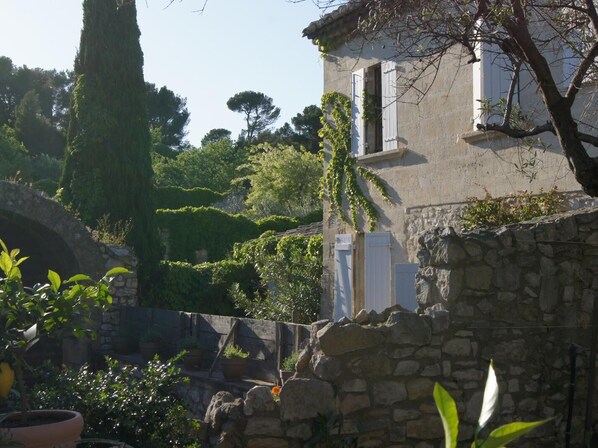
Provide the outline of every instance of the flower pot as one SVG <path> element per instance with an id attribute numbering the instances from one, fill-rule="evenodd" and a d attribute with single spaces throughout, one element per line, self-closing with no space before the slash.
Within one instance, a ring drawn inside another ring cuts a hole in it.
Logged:
<path id="1" fill-rule="evenodd" d="M 149 361 L 153 359 L 155 355 L 159 353 L 161 346 L 160 342 L 139 342 L 139 349 L 142 357 L 145 361 Z"/>
<path id="2" fill-rule="evenodd" d="M 237 358 L 229 359 L 225 358 L 221 360 L 221 366 L 223 375 L 226 381 L 240 381 L 245 371 L 247 359 Z"/>
<path id="3" fill-rule="evenodd" d="M 8 417 L 0 426 L 0 434 L 2 438 L 22 444 L 23 448 L 52 448 L 59 446 L 62 448 L 75 448 L 75 441 L 79 440 L 83 427 L 83 419 L 80 413 L 74 411 L 64 410 L 38 410 L 28 412 L 28 426 L 19 427 L 20 421 L 21 413 L 15 413 Z"/>
<path id="4" fill-rule="evenodd" d="M 199 370 L 201 366 L 202 356 L 202 350 L 197 348 L 193 349 L 189 349 L 184 358 L 183 362 L 186 369 L 193 370 Z"/>

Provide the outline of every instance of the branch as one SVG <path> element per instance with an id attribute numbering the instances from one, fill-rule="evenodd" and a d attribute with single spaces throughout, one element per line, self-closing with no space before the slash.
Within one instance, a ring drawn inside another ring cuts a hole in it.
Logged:
<path id="1" fill-rule="evenodd" d="M 510 122 L 511 118 L 513 102 L 513 98 L 515 93 L 515 89 L 518 83 L 519 75 L 522 62 L 521 60 L 517 60 L 517 61 L 513 63 L 513 75 L 509 87 L 506 106 L 502 124 L 504 126 L 508 126 Z"/>
<path id="2" fill-rule="evenodd" d="M 535 126 L 532 128 L 527 130 L 511 128 L 508 124 L 478 124 L 476 129 L 483 131 L 496 131 L 504 134 L 510 137 L 519 139 L 533 136 L 538 135 L 545 132 L 551 132 L 552 134 L 556 134 L 553 125 L 549 122 L 544 123 L 546 124 Z"/>

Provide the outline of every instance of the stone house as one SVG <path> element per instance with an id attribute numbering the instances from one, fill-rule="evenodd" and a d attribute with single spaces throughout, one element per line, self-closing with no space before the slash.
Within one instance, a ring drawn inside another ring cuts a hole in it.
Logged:
<path id="1" fill-rule="evenodd" d="M 409 61 L 397 54 L 394 42 L 388 37 L 368 38 L 355 32 L 357 25 L 368 13 L 364 1 L 351 1 L 309 25 L 302 33 L 316 44 L 327 43 L 323 54 L 324 92 L 340 92 L 352 100 L 352 152 L 360 165 L 370 168 L 386 183 L 393 203 L 387 204 L 378 193 L 363 182 L 363 187 L 380 212 L 380 218 L 375 232 L 359 232 L 335 217 L 324 222 L 324 294 L 322 304 L 322 317 L 338 319 L 344 315 L 352 316 L 362 308 L 380 310 L 397 303 L 413 311 L 417 307 L 415 291 L 416 256 L 418 234 L 427 229 L 450 225 L 458 229 L 459 212 L 468 197 L 483 197 L 487 192 L 496 197 L 523 190 L 546 191 L 554 187 L 568 196 L 571 207 L 577 207 L 589 201 L 573 177 L 556 141 L 545 138 L 546 148 L 532 155 L 537 168 L 533 182 L 520 169 L 530 154 L 521 142 L 498 133 L 477 131 L 476 124 L 481 121 L 480 102 L 484 98 L 495 104 L 505 94 L 511 75 L 504 70 L 504 59 L 480 49 L 480 62 L 468 63 L 459 48 L 446 55 L 437 70 L 436 78 L 424 97 L 416 101 L 414 90 L 402 90 L 401 75 L 409 70 Z M 518 96 L 520 104 L 530 105 L 539 100 L 529 74 L 522 74 Z M 551 70 L 566 79 L 568 70 L 561 57 L 555 59 Z M 370 100 L 379 105 L 380 112 L 373 119 L 367 117 L 367 104 Z M 324 200 L 324 215 L 328 215 L 330 204 Z M 332 152 L 327 148 L 328 161 Z"/>

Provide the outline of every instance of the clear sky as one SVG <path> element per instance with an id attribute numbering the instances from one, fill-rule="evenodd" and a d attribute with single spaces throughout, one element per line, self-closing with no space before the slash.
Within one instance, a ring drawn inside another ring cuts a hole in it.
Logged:
<path id="1" fill-rule="evenodd" d="M 198 146 L 202 137 L 212 128 L 227 128 L 235 138 L 244 127 L 241 115 L 227 109 L 226 101 L 236 93 L 246 90 L 260 91 L 273 98 L 275 104 L 282 109 L 281 117 L 275 126 L 279 126 L 311 104 L 319 104 L 322 91 L 322 65 L 317 48 L 300 33 L 310 22 L 319 18 L 322 11 L 311 0 L 295 3 L 284 0 L 209 0 L 203 13 L 194 12 L 203 5 L 204 0 L 176 0 L 167 8 L 169 0 L 137 0 L 138 22 L 141 32 L 141 43 L 145 58 L 144 79 L 159 86 L 165 85 L 177 94 L 186 98 L 191 117 L 187 139 L 194 145 Z M 59 70 L 72 69 L 79 40 L 82 21 L 82 0 L 0 0 L 0 55 L 10 57 L 15 65 Z"/>

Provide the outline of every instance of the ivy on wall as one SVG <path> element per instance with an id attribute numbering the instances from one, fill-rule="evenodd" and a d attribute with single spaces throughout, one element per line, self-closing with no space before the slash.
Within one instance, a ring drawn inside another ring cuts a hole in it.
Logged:
<path id="1" fill-rule="evenodd" d="M 359 212 L 362 211 L 368 223 L 368 231 L 374 231 L 379 219 L 379 213 L 372 201 L 367 198 L 359 184 L 359 179 L 369 182 L 382 196 L 386 201 L 390 202 L 390 197 L 383 181 L 371 170 L 358 164 L 356 159 L 351 152 L 351 102 L 349 98 L 338 92 L 328 92 L 322 96 L 322 110 L 326 112 L 322 120 L 322 127 L 319 134 L 331 147 L 331 156 L 327 163 L 323 179 L 323 193 L 327 195 L 329 200 L 331 213 L 336 213 L 341 220 L 351 225 L 355 230 L 359 231 Z M 344 211 L 344 201 L 345 197 L 349 208 L 349 217 Z"/>

